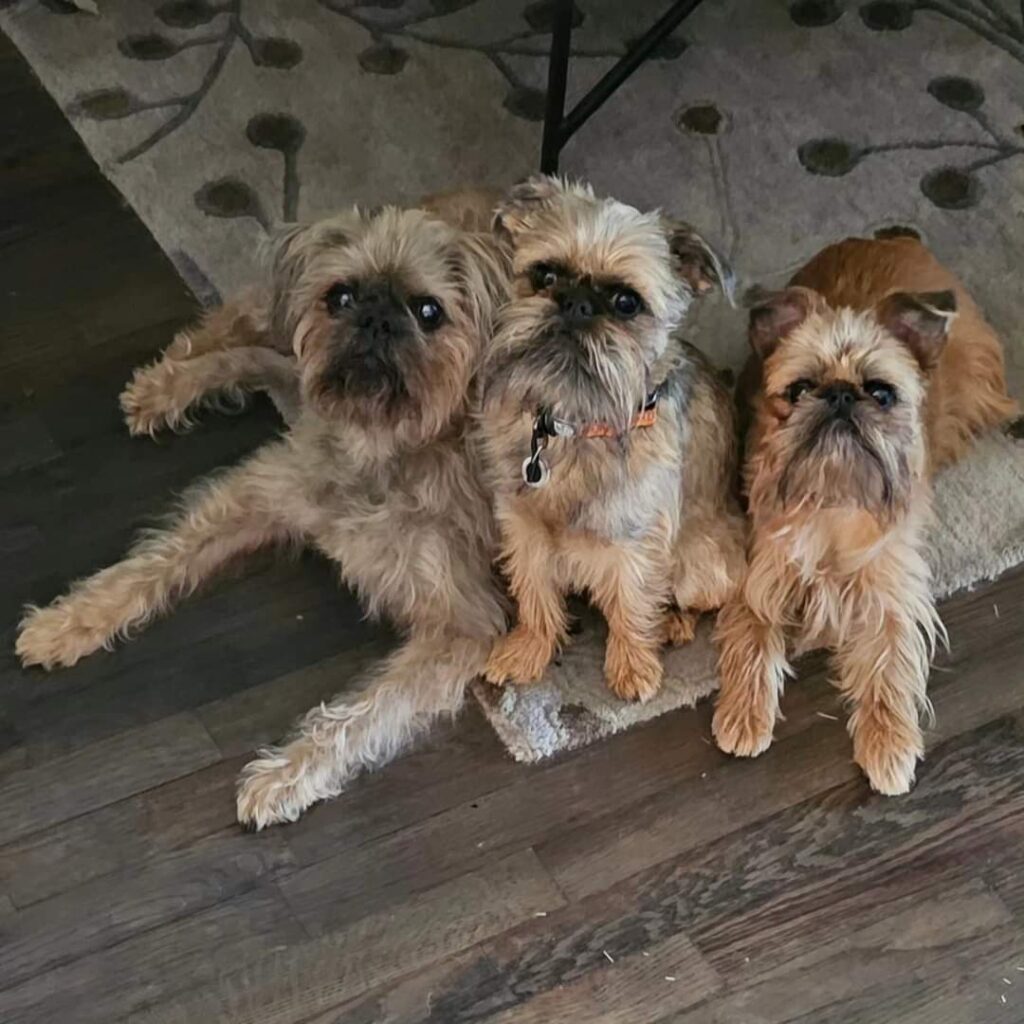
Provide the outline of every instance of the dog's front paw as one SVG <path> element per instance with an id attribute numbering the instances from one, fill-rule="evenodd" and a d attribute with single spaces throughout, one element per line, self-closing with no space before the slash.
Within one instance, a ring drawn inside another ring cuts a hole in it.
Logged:
<path id="1" fill-rule="evenodd" d="M 910 791 L 914 782 L 917 762 L 923 755 L 923 745 L 919 730 L 887 725 L 884 721 L 870 720 L 860 720 L 853 733 L 854 759 L 867 776 L 872 789 L 881 794 L 889 796 L 901 795 Z"/>
<path id="2" fill-rule="evenodd" d="M 106 646 L 109 639 L 107 629 L 93 625 L 85 625 L 78 621 L 73 611 L 66 603 L 59 601 L 45 608 L 31 608 L 20 623 L 15 650 L 23 666 L 41 666 L 48 670 L 58 667 L 70 667 L 82 658 Z"/>
<path id="3" fill-rule="evenodd" d="M 257 831 L 269 826 L 296 821 L 307 808 L 319 798 L 311 782 L 309 758 L 303 741 L 298 741 L 283 748 L 265 750 L 243 768 L 237 787 L 236 807 L 238 822 L 249 830 Z"/>
<path id="4" fill-rule="evenodd" d="M 186 410 L 193 397 L 190 388 L 184 388 L 185 393 L 179 394 L 185 382 L 175 375 L 173 364 L 166 359 L 151 366 L 136 370 L 131 381 L 120 395 L 119 402 L 130 432 L 134 436 L 153 435 L 162 428 L 179 428 L 187 425 Z"/>
<path id="5" fill-rule="evenodd" d="M 495 685 L 502 685 L 509 682 L 522 684 L 536 682 L 541 678 L 554 653 L 552 646 L 524 627 L 518 625 L 513 631 L 497 640 L 488 659 L 484 672 L 485 679 Z"/>
<path id="6" fill-rule="evenodd" d="M 755 757 L 766 751 L 772 743 L 775 720 L 774 712 L 761 707 L 756 701 L 738 706 L 735 702 L 731 705 L 720 702 L 714 713 L 712 724 L 712 733 L 717 745 L 723 752 L 741 757 Z"/>
<path id="7" fill-rule="evenodd" d="M 660 689 L 663 673 L 663 666 L 658 652 L 647 647 L 611 634 L 608 638 L 605 661 L 605 675 L 608 686 L 616 696 L 623 700 L 644 703 L 651 699 Z"/>
<path id="8" fill-rule="evenodd" d="M 682 646 L 694 640 L 696 630 L 697 616 L 691 612 L 673 608 L 666 612 L 662 624 L 662 638 L 664 643 L 671 646 Z"/>

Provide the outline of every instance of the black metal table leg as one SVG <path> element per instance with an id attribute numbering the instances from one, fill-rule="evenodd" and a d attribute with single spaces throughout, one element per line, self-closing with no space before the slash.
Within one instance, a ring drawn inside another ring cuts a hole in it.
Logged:
<path id="1" fill-rule="evenodd" d="M 560 151 L 564 143 L 562 139 L 562 129 L 571 41 L 573 0 L 556 0 L 556 5 L 549 62 L 546 104 L 541 159 L 541 172 L 553 174 L 557 171 Z"/>
<path id="2" fill-rule="evenodd" d="M 662 41 L 700 4 L 703 0 L 677 0 L 670 8 L 566 115 L 564 108 L 571 40 L 573 0 L 556 0 L 556 4 L 549 64 L 548 88 L 541 157 L 541 172 L 557 173 L 560 151 L 569 139 L 607 100 L 650 55 Z"/>

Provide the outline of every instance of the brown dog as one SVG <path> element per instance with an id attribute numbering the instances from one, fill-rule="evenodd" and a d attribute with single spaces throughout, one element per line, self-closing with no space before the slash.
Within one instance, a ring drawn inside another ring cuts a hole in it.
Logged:
<path id="1" fill-rule="evenodd" d="M 311 710 L 286 745 L 265 751 L 246 768 L 238 789 L 238 818 L 254 828 L 295 819 L 311 802 L 335 795 L 355 772 L 388 761 L 439 714 L 456 711 L 506 621 L 504 599 L 491 567 L 496 542 L 489 502 L 468 437 L 471 389 L 497 302 L 507 287 L 506 265 L 489 238 L 462 232 L 425 211 L 388 208 L 370 212 L 356 211 L 287 233 L 277 246 L 271 292 L 251 314 L 237 305 L 202 329 L 206 350 L 190 359 L 186 347 L 137 377 L 124 402 L 135 431 L 174 422 L 212 387 L 279 386 L 295 404 L 295 419 L 285 438 L 267 444 L 240 465 L 194 488 L 172 524 L 145 537 L 121 562 L 81 581 L 47 607 L 28 610 L 16 644 L 24 665 L 68 666 L 143 625 L 230 561 L 263 545 L 309 543 L 337 562 L 341 577 L 359 593 L 370 613 L 385 615 L 407 634 L 407 641 L 362 688 Z M 298 364 L 265 343 L 287 338 Z M 241 359 L 252 372 L 241 382 Z"/>
<path id="2" fill-rule="evenodd" d="M 794 277 L 790 287 L 759 302 L 749 317 L 754 360 L 743 376 L 753 386 L 745 479 L 753 530 L 748 574 L 739 595 L 722 609 L 718 625 L 721 687 L 712 730 L 721 749 L 743 756 L 757 755 L 770 745 L 784 680 L 791 672 L 786 653 L 828 645 L 835 653 L 838 684 L 853 708 L 849 723 L 855 758 L 876 790 L 889 795 L 908 791 L 924 748 L 918 714 L 927 707 L 926 683 L 935 643 L 942 630 L 929 590 L 929 571 L 922 552 L 930 510 L 930 476 L 937 467 L 964 454 L 974 434 L 1013 417 L 1016 405 L 1007 397 L 1000 341 L 962 286 L 916 239 L 850 240 L 826 248 Z"/>
<path id="3" fill-rule="evenodd" d="M 590 188 L 540 176 L 513 190 L 498 212 L 497 227 L 512 247 L 516 294 L 501 310 L 485 368 L 479 428 L 501 533 L 502 557 L 518 607 L 518 626 L 496 644 L 485 673 L 492 684 L 538 680 L 566 635 L 565 594 L 571 589 L 586 590 L 609 624 L 605 669 L 608 686 L 621 698 L 646 700 L 658 690 L 662 674 L 660 644 L 692 639 L 695 615 L 719 607 L 742 575 L 742 523 L 731 504 L 735 442 L 732 403 L 705 360 L 675 334 L 693 296 L 716 285 L 731 288 L 731 273 L 693 229 L 593 194 Z"/>
<path id="4" fill-rule="evenodd" d="M 289 426 L 297 420 L 300 409 L 299 380 L 290 336 L 280 316 L 274 317 L 271 291 L 253 287 L 203 316 L 198 323 L 180 332 L 154 363 L 137 369 L 120 400 L 130 432 L 135 435 L 153 434 L 164 427 L 179 430 L 191 428 L 196 413 L 205 406 L 242 407 L 249 391 L 266 391 Z M 410 210 L 422 210 L 465 234 L 489 233 L 501 191 L 479 188 L 464 188 L 426 196 Z"/>

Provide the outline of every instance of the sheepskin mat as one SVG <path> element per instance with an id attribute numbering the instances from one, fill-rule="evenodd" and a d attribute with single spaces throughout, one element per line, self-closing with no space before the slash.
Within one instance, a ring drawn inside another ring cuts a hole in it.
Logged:
<path id="1" fill-rule="evenodd" d="M 552 9 L 551 0 L 98 0 L 0 0 L 0 22 L 61 106 L 104 171 L 134 207 L 197 295 L 210 304 L 253 279 L 258 243 L 277 221 L 314 219 L 348 203 L 400 202 L 462 183 L 503 185 L 537 168 Z M 1019 281 L 1024 222 L 1024 16 L 1015 0 L 706 0 L 564 149 L 562 168 L 633 204 L 662 207 L 690 220 L 729 253 L 742 284 L 777 285 L 823 245 L 845 236 L 913 232 L 959 272 L 1005 340 L 1012 391 L 1024 395 L 1024 289 Z M 579 636 L 539 687 L 477 690 L 485 710 L 515 756 L 529 761 L 589 742 L 700 698 L 714 689 L 713 660 L 705 631 L 691 647 L 669 653 L 665 691 L 647 706 L 624 706 L 608 696 L 601 675 L 603 626 L 588 615 Z M 939 595 L 980 583 L 1024 559 L 1024 443 L 1019 423 L 1005 435 L 985 439 L 970 458 L 938 480 L 933 559 Z M 588 88 L 668 5 L 669 0 L 576 0 L 569 102 Z M 723 369 L 737 370 L 745 350 L 743 313 L 712 302 L 703 305 L 692 322 L 691 336 Z"/>

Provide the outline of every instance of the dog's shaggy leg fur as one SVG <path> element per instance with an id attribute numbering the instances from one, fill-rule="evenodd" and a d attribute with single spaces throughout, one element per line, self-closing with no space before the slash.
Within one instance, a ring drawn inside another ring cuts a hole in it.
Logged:
<path id="1" fill-rule="evenodd" d="M 719 669 L 721 685 L 712 725 L 712 731 L 717 744 L 724 752 L 746 757 L 756 756 L 768 749 L 771 743 L 785 681 L 791 670 L 786 655 L 786 642 L 783 627 L 756 616 L 742 595 L 738 595 L 719 612 L 715 635 L 720 650 Z"/>
<path id="2" fill-rule="evenodd" d="M 212 351 L 182 360 L 166 355 L 150 365 L 136 370 L 131 381 L 120 396 L 120 404 L 132 435 L 153 435 L 159 428 L 186 429 L 193 424 L 192 414 L 201 405 L 229 405 L 236 408 L 242 406 L 247 392 L 262 390 L 269 395 L 287 424 L 292 425 L 298 419 L 300 403 L 298 373 L 295 360 L 267 347 L 253 346 Z"/>
<path id="3" fill-rule="evenodd" d="M 932 714 L 926 690 L 931 659 L 939 642 L 946 642 L 946 632 L 936 612 L 930 592 L 928 567 L 920 553 L 912 547 L 894 551 L 886 564 L 886 574 L 877 573 L 871 590 L 860 594 L 858 615 L 852 619 L 849 630 L 838 646 L 835 659 L 838 684 L 853 709 L 847 726 L 853 741 L 855 762 L 863 769 L 873 789 L 889 796 L 908 792 L 913 784 L 917 760 L 924 756 L 924 744 L 918 716 Z"/>
<path id="4" fill-rule="evenodd" d="M 269 513 L 259 510 L 267 506 L 250 500 L 254 483 L 269 470 L 279 446 L 273 445 L 242 466 L 195 488 L 186 498 L 179 516 L 168 528 L 151 531 L 129 553 L 124 560 L 76 583 L 69 592 L 45 608 L 30 606 L 20 625 L 15 649 L 24 665 L 40 665 L 47 669 L 75 664 L 79 659 L 102 648 L 110 648 L 114 639 L 144 625 L 154 616 L 167 610 L 174 600 L 189 593 L 232 558 L 286 538 L 285 532 Z"/>
<path id="5" fill-rule="evenodd" d="M 265 750 L 243 770 L 238 786 L 237 811 L 240 823 L 257 830 L 273 824 L 294 821 L 313 803 L 336 796 L 357 773 L 382 766 L 403 751 L 441 715 L 455 715 L 462 706 L 468 684 L 482 672 L 492 640 L 435 635 L 413 636 L 378 669 L 364 687 L 311 710 L 303 719 L 294 737 L 283 746 Z"/>

